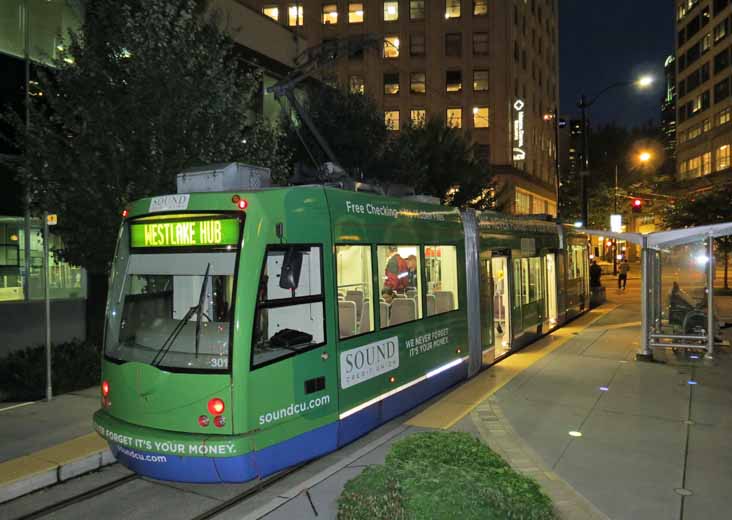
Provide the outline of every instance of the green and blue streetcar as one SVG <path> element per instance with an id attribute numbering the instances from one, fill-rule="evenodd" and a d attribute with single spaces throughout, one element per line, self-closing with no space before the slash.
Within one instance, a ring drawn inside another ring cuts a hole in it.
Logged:
<path id="1" fill-rule="evenodd" d="M 298 186 L 245 191 L 184 193 L 138 200 L 129 207 L 121 228 L 110 281 L 103 359 L 101 408 L 94 416 L 96 430 L 108 441 L 118 461 L 134 471 L 158 479 L 193 482 L 241 482 L 262 477 L 339 448 L 589 309 L 587 237 L 551 222 L 458 209 L 412 200 L 322 186 Z"/>

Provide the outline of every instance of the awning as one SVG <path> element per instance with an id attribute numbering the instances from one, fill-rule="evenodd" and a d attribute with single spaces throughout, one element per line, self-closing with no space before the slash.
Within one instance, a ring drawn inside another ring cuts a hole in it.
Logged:
<path id="1" fill-rule="evenodd" d="M 645 247 L 658 250 L 663 248 L 667 248 L 684 245 L 703 240 L 710 236 L 714 238 L 725 236 L 732 235 L 732 222 L 724 223 L 658 232 L 648 234 L 632 233 L 619 233 L 606 230 L 579 230 L 593 236 L 600 236 L 622 240 L 643 246 L 645 237 L 646 241 Z"/>

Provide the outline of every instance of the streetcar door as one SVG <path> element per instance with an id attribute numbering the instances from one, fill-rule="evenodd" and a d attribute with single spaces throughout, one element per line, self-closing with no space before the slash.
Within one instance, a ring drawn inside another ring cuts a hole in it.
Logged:
<path id="1" fill-rule="evenodd" d="M 552 253 L 545 256 L 545 264 L 546 268 L 545 272 L 546 276 L 546 303 L 547 307 L 546 317 L 549 321 L 551 327 L 556 326 L 558 319 L 557 296 L 557 280 L 556 259 L 556 255 Z"/>
<path id="2" fill-rule="evenodd" d="M 509 275 L 509 263 L 507 257 L 493 257 L 491 260 L 491 267 L 493 279 L 493 320 L 495 344 L 495 356 L 496 358 L 506 353 L 510 350 L 511 330 L 511 319 Z"/>
<path id="3" fill-rule="evenodd" d="M 250 421 L 257 432 L 254 439 L 257 448 L 266 447 L 272 440 L 294 437 L 321 428 L 317 442 L 305 441 L 281 460 L 276 457 L 257 457 L 256 462 L 261 476 L 277 470 L 279 463 L 287 465 L 311 458 L 336 448 L 335 430 L 321 429 L 333 422 L 337 413 L 337 389 L 335 341 L 326 336 L 326 287 L 330 285 L 329 273 L 323 258 L 325 249 L 320 245 L 288 245 L 268 245 L 258 287 L 249 386 Z"/>

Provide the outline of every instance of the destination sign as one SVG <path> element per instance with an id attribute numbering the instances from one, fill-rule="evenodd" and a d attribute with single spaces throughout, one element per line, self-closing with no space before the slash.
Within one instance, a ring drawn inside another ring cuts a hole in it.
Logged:
<path id="1" fill-rule="evenodd" d="M 131 242 L 131 248 L 168 247 L 199 247 L 222 246 L 236 246 L 239 236 L 239 221 L 235 219 L 207 219 L 205 220 L 157 221 L 134 223 L 130 224 Z"/>

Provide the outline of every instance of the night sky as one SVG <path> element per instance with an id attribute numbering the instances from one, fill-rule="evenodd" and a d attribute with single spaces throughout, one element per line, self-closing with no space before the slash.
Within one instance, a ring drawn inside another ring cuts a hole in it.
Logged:
<path id="1" fill-rule="evenodd" d="M 636 126 L 650 119 L 660 120 L 660 104 L 664 94 L 664 78 L 663 67 L 666 57 L 673 52 L 675 28 L 674 2 L 667 0 L 616 0 L 612 2 L 580 0 L 560 0 L 560 76 L 561 114 L 572 116 L 577 112 L 576 103 L 582 93 L 592 97 L 607 86 L 615 82 L 632 79 L 644 74 L 652 74 L 657 80 L 651 89 L 638 91 L 631 87 L 624 87 L 606 92 L 591 109 L 591 118 L 594 125 L 614 122 L 622 126 Z"/>

